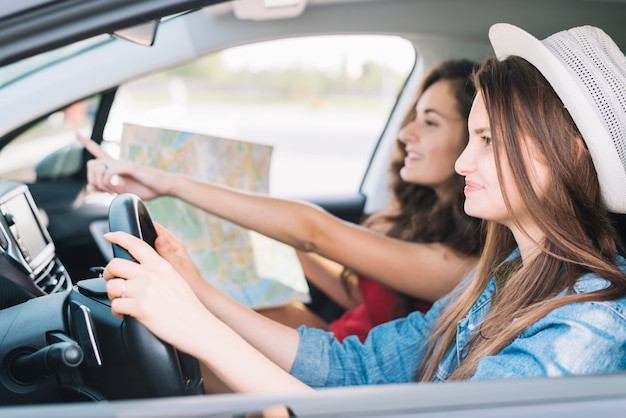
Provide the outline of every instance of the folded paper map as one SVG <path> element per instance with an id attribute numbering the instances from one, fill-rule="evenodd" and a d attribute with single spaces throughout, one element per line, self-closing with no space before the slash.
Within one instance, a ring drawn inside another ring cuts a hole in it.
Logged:
<path id="1" fill-rule="evenodd" d="M 286 245 L 211 215 L 180 200 L 170 197 L 161 197 L 146 203 L 152 219 L 165 227 L 183 242 L 205 280 L 248 307 L 257 308 L 283 305 L 295 301 L 309 302 L 309 290 L 294 249 Z M 269 193 L 269 175 L 272 147 L 246 142 L 214 137 L 193 133 L 148 127 L 125 123 L 122 136 L 121 152 L 124 157 L 140 164 L 187 175 L 200 180 L 218 183 L 249 191 Z"/>

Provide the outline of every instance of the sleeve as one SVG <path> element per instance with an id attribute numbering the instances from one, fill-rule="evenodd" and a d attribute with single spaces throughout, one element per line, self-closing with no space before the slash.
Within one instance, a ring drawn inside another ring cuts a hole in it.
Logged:
<path id="1" fill-rule="evenodd" d="M 403 383 L 415 381 L 416 372 L 421 360 L 421 353 L 443 306 L 449 301 L 449 296 L 437 302 L 426 314 L 419 312 L 412 312 L 408 317 L 389 322 L 376 327 L 371 330 L 366 341 L 362 343 L 354 336 L 348 337 L 341 343 L 331 333 L 320 330 L 303 327 L 298 328 L 300 342 L 297 354 L 290 374 L 314 388 L 327 387 L 395 383 Z"/>
<path id="2" fill-rule="evenodd" d="M 478 380 L 535 377 L 550 377 L 607 373 L 626 369 L 626 322 L 624 318 L 611 302 L 587 302 L 567 305 L 553 311 L 527 329 L 496 355 L 486 357 L 481 360 L 471 380 Z"/>

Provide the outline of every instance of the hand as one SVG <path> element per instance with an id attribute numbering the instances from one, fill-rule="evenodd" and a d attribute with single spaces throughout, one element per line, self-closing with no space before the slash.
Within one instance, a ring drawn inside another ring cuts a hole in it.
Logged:
<path id="1" fill-rule="evenodd" d="M 205 322 L 212 319 L 212 314 L 203 306 L 187 283 L 166 260 L 161 257 L 144 241 L 124 232 L 115 232 L 104 235 L 107 240 L 128 250 L 138 262 L 117 258 L 112 259 L 105 268 L 103 276 L 107 283 L 106 288 L 113 314 L 120 317 L 126 315 L 134 317 L 158 337 L 171 344 L 182 351 L 191 352 L 191 347 L 186 347 L 198 338 L 198 330 L 205 328 Z"/>
<path id="2" fill-rule="evenodd" d="M 87 162 L 87 177 L 89 190 L 113 193 L 132 193 L 144 200 L 150 200 L 167 193 L 167 180 L 168 174 L 156 169 L 141 166 L 124 159 L 114 159 L 103 150 L 96 142 L 77 133 L 76 137 L 86 150 L 96 158 Z"/>
<path id="3" fill-rule="evenodd" d="M 209 285 L 201 275 L 195 264 L 188 253 L 183 243 L 169 232 L 165 227 L 155 222 L 154 225 L 158 236 L 155 242 L 155 247 L 160 256 L 169 262 L 172 266 L 187 282 L 197 293 L 198 286 Z"/>

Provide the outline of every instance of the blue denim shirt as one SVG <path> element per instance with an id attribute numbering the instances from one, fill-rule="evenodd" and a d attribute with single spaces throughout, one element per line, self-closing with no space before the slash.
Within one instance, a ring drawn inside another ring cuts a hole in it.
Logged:
<path id="1" fill-rule="evenodd" d="M 598 374 L 626 370 L 626 298 L 613 301 L 575 303 L 557 308 L 528 328 L 497 354 L 481 360 L 471 380 Z M 373 384 L 402 383 L 415 381 L 416 371 L 422 359 L 420 349 L 428 337 L 443 309 L 452 299 L 454 293 L 435 303 L 427 313 L 413 312 L 407 317 L 374 327 L 363 344 L 355 337 L 348 337 L 341 343 L 330 333 L 316 329 L 299 327 L 300 345 L 290 374 L 313 387 L 328 387 Z M 434 381 L 445 381 L 459 365 L 461 354 L 490 308 L 490 301 L 495 288 L 493 277 L 466 317 L 457 323 L 456 344 L 449 350 L 440 364 Z M 587 273 L 577 281 L 574 292 L 585 293 L 605 288 L 609 282 Z M 626 260 L 620 257 L 617 265 L 626 272 Z M 519 257 L 517 249 L 508 259 Z"/>

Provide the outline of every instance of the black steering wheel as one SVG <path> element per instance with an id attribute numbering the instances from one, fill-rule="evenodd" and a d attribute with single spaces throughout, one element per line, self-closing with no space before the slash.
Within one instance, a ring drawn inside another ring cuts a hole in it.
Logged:
<path id="1" fill-rule="evenodd" d="M 196 358 L 175 349 L 155 336 L 137 320 L 128 316 L 123 319 L 122 331 L 131 359 L 138 367 L 144 376 L 148 391 L 154 396 L 177 396 L 204 393 L 201 374 L 199 364 Z M 142 239 L 153 247 L 157 235 L 148 210 L 140 198 L 132 194 L 120 194 L 114 198 L 109 207 L 109 225 L 110 231 L 124 231 Z M 113 256 L 136 261 L 126 250 L 113 244 Z"/>

